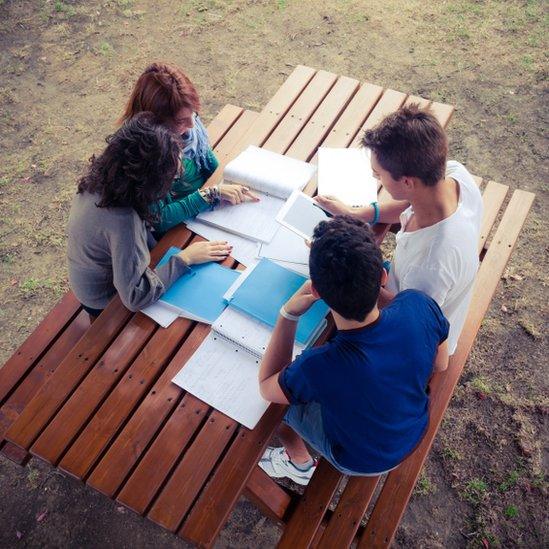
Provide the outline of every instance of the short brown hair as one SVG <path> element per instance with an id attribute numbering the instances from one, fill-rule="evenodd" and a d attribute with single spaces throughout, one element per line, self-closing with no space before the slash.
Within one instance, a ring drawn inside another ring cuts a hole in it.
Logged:
<path id="1" fill-rule="evenodd" d="M 189 108 L 196 112 L 200 110 L 200 103 L 197 91 L 187 76 L 178 67 L 161 62 L 150 64 L 137 80 L 127 104 L 125 111 L 120 120 L 121 123 L 141 112 L 146 111 L 154 113 L 160 122 L 164 123 L 175 119 L 178 112 L 183 108 Z"/>
<path id="2" fill-rule="evenodd" d="M 387 116 L 373 129 L 366 130 L 362 139 L 362 145 L 372 150 L 381 166 L 390 173 L 393 179 L 397 180 L 404 176 L 417 177 L 427 186 L 432 186 L 444 178 L 448 151 L 448 142 L 445 132 L 435 116 L 426 109 L 420 109 L 417 104 L 410 104 Z"/>

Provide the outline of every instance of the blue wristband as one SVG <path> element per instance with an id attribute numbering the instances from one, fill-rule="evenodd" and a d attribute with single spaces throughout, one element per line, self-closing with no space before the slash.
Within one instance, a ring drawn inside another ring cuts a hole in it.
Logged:
<path id="1" fill-rule="evenodd" d="M 377 201 L 375 201 L 370 204 L 374 209 L 374 216 L 372 221 L 371 224 L 374 225 L 378 223 L 380 215 L 380 211 L 379 206 Z"/>

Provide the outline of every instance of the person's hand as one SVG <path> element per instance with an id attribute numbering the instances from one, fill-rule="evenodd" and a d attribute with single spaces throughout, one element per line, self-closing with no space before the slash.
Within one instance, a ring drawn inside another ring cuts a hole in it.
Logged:
<path id="1" fill-rule="evenodd" d="M 219 185 L 219 192 L 222 200 L 229 202 L 234 205 L 244 202 L 255 202 L 259 201 L 259 198 L 243 185 L 223 183 Z"/>
<path id="2" fill-rule="evenodd" d="M 221 261 L 225 259 L 230 255 L 232 248 L 227 242 L 221 241 L 203 241 L 201 242 L 197 242 L 190 245 L 179 253 L 178 254 L 188 266 L 213 261 Z"/>
<path id="3" fill-rule="evenodd" d="M 285 311 L 291 315 L 300 316 L 309 310 L 310 307 L 320 298 L 312 294 L 312 286 L 311 281 L 306 281 L 301 287 L 287 302 L 284 306 Z"/>
<path id="4" fill-rule="evenodd" d="M 333 215 L 347 215 L 352 212 L 352 208 L 348 206 L 341 201 L 333 197 L 329 196 L 316 196 L 314 199 L 322 208 L 328 212 Z"/>

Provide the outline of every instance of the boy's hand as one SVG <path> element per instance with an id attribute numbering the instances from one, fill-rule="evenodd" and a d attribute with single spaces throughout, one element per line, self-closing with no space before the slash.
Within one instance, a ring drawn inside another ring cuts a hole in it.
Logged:
<path id="1" fill-rule="evenodd" d="M 328 212 L 333 215 L 348 215 L 353 212 L 352 208 L 348 206 L 341 201 L 333 197 L 327 196 L 316 196 L 314 199 L 322 208 Z"/>
<path id="2" fill-rule="evenodd" d="M 307 281 L 302 286 L 288 301 L 284 306 L 285 311 L 292 315 L 301 316 L 320 298 L 313 295 L 311 281 Z"/>
<path id="3" fill-rule="evenodd" d="M 223 183 L 219 185 L 219 192 L 222 200 L 229 202 L 233 205 L 239 204 L 245 202 L 255 202 L 259 201 L 259 198 L 243 185 Z"/>

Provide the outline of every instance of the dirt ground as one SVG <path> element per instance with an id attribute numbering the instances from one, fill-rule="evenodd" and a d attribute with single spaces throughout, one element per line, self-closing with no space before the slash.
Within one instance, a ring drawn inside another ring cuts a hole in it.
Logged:
<path id="1" fill-rule="evenodd" d="M 0 365 L 14 351 L 67 288 L 64 249 L 68 205 L 88 156 L 101 148 L 104 137 L 112 131 L 134 80 L 148 62 L 165 58 L 182 66 L 197 86 L 203 101 L 203 116 L 207 122 L 228 102 L 259 111 L 297 64 L 304 64 L 457 105 L 450 127 L 451 156 L 465 163 L 473 173 L 537 193 L 536 201 L 488 315 L 394 544 L 400 547 L 547 547 L 547 484 L 544 474 L 547 463 L 547 219 L 547 42 L 548 4 L 542 0 L 371 1 L 297 0 L 193 0 L 189 1 L 95 0 L 0 0 Z M 0 546 L 81 547 L 182 547 L 185 543 L 82 485 L 35 461 L 23 470 L 0 457 Z M 240 503 L 218 543 L 219 547 L 273 547 L 279 535 L 278 529 L 246 502 Z"/>

